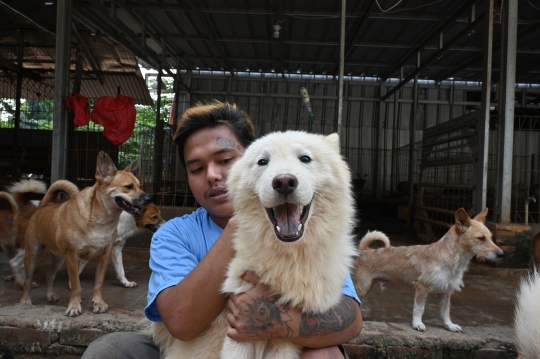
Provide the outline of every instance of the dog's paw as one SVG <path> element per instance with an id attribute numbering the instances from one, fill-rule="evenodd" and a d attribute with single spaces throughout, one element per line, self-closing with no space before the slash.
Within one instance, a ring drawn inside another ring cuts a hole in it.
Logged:
<path id="1" fill-rule="evenodd" d="M 72 305 L 70 302 L 70 304 L 68 307 L 68 308 L 65 313 L 66 316 L 75 317 L 81 314 L 82 314 L 82 308 L 80 303 L 75 305 Z"/>
<path id="2" fill-rule="evenodd" d="M 450 331 L 453 332 L 463 332 L 462 328 L 458 325 L 453 323 L 449 324 L 445 324 L 445 328 Z"/>
<path id="3" fill-rule="evenodd" d="M 14 280 L 14 276 L 12 275 L 8 275 L 4 277 L 5 282 L 6 281 L 10 281 Z"/>
<path id="4" fill-rule="evenodd" d="M 427 329 L 423 323 L 421 322 L 417 323 L 413 323 L 412 325 L 413 329 L 424 332 L 428 330 Z"/>
<path id="5" fill-rule="evenodd" d="M 123 281 L 122 284 L 124 287 L 129 288 L 137 287 L 139 285 L 135 282 L 133 281 L 129 282 L 131 281 Z"/>
<path id="6" fill-rule="evenodd" d="M 109 310 L 109 306 L 102 300 L 93 300 L 93 312 L 96 313 L 107 313 Z"/>
<path id="7" fill-rule="evenodd" d="M 53 294 L 48 294 L 47 297 L 48 302 L 56 302 L 60 299 L 59 298 L 56 293 L 51 293 Z"/>
<path id="8" fill-rule="evenodd" d="M 26 305 L 32 305 L 31 299 L 30 298 L 26 299 L 25 298 L 21 298 L 20 302 L 18 303 Z"/>

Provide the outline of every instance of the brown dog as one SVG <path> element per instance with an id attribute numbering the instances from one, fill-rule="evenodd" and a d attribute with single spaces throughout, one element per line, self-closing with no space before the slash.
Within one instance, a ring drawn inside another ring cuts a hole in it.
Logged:
<path id="1" fill-rule="evenodd" d="M 155 233 L 160 226 L 165 223 L 161 216 L 161 213 L 158 207 L 153 204 L 150 204 L 143 208 L 143 213 L 137 216 L 134 216 L 124 211 L 120 216 L 120 218 L 117 229 L 117 237 L 112 249 L 111 258 L 116 272 L 117 278 L 124 287 L 135 287 L 139 284 L 133 281 L 128 281 L 125 274 L 122 257 L 122 250 L 128 238 L 140 231 L 147 229 L 154 233 Z M 79 267 L 79 274 L 81 273 L 88 261 L 81 260 Z"/>
<path id="2" fill-rule="evenodd" d="M 102 298 L 102 291 L 105 274 L 109 263 L 112 247 L 116 238 L 116 231 L 122 209 L 136 216 L 142 213 L 141 207 L 150 203 L 150 196 L 141 190 L 139 180 L 130 172 L 138 166 L 138 159 L 124 170 L 117 170 L 109 156 L 103 152 L 99 152 L 96 165 L 96 184 L 79 192 L 73 183 L 63 180 L 53 183 L 43 199 L 40 207 L 29 221 L 25 239 L 25 268 L 26 278 L 20 304 L 31 304 L 30 288 L 36 257 L 45 247 L 52 253 L 53 267 L 47 275 L 47 301 L 57 301 L 58 297 L 53 290 L 53 283 L 56 273 L 66 260 L 72 290 L 70 300 L 65 315 L 76 316 L 81 314 L 81 288 L 79 278 L 79 261 L 95 259 L 97 263 L 93 299 L 93 313 L 104 313 L 108 311 L 108 306 Z M 63 203 L 56 203 L 56 198 L 59 192 L 66 192 L 71 198 Z"/>
<path id="3" fill-rule="evenodd" d="M 539 232 L 533 237 L 532 241 L 531 250 L 531 254 L 533 262 L 540 271 L 540 232 Z"/>
<path id="4" fill-rule="evenodd" d="M 47 190 L 45 183 L 34 179 L 29 179 L 16 182 L 7 189 L 15 202 L 18 209 L 14 218 L 13 224 L 10 230 L 6 228 L 6 232 L 2 231 L 0 237 L 11 236 L 10 241 L 1 240 L 4 251 L 8 254 L 9 260 L 9 264 L 12 274 L 4 279 L 9 280 L 15 280 L 15 283 L 22 288 L 24 284 L 24 267 L 25 247 L 24 242 L 26 229 L 28 225 L 28 221 L 39 206 L 40 202 Z M 32 283 L 33 287 L 37 287 L 37 284 Z"/>
<path id="5" fill-rule="evenodd" d="M 352 277 L 358 294 L 362 299 L 369 292 L 375 281 L 384 287 L 386 281 L 399 281 L 414 286 L 416 290 L 415 294 L 412 327 L 420 331 L 427 331 L 422 321 L 426 298 L 430 292 L 440 293 L 440 315 L 446 329 L 455 332 L 462 332 L 461 327 L 450 320 L 450 298 L 454 291 L 459 291 L 463 285 L 463 276 L 471 259 L 475 256 L 491 260 L 501 259 L 505 253 L 493 243 L 491 232 L 483 223 L 488 212 L 487 207 L 472 220 L 464 209 L 460 208 L 455 213 L 455 223 L 439 241 L 428 245 L 419 245 L 396 247 L 391 247 L 387 236 L 378 231 L 368 232 L 361 241 L 359 245 L 359 254 Z M 377 240 L 382 241 L 386 247 L 375 249 L 368 248 L 370 243 Z"/>

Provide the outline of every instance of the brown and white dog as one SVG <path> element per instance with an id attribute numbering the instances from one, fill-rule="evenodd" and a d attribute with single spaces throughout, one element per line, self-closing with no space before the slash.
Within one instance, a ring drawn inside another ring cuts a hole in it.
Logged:
<path id="1" fill-rule="evenodd" d="M 540 274 L 536 268 L 532 268 L 534 269 L 526 276 L 522 278 L 517 291 L 516 300 L 516 306 L 514 319 L 515 343 L 517 350 L 519 354 L 518 359 L 535 359 L 540 358 L 540 306 L 538 302 L 540 295 Z"/>
<path id="2" fill-rule="evenodd" d="M 70 300 L 65 314 L 69 316 L 81 315 L 81 288 L 79 278 L 79 261 L 95 259 L 97 263 L 93 299 L 93 313 L 106 313 L 109 308 L 102 297 L 103 282 L 111 254 L 112 247 L 116 239 L 117 228 L 120 216 L 123 210 L 134 215 L 142 214 L 142 207 L 150 203 L 150 196 L 141 190 L 139 180 L 130 172 L 138 166 L 139 160 L 135 161 L 124 170 L 118 170 L 109 156 L 102 151 L 97 157 L 96 170 L 96 182 L 92 187 L 88 187 L 79 192 L 73 183 L 63 180 L 57 181 L 52 184 L 42 201 L 41 205 L 29 221 L 25 239 L 25 270 L 26 278 L 20 304 L 31 304 L 30 289 L 33 273 L 35 269 L 37 256 L 45 247 L 52 253 L 53 267 L 47 276 L 47 301 L 57 301 L 58 297 L 53 290 L 53 284 L 56 273 L 66 260 L 69 278 L 72 288 Z M 66 192 L 71 198 L 61 203 L 55 203 L 59 192 Z"/>
<path id="3" fill-rule="evenodd" d="M 139 284 L 133 281 L 128 281 L 125 274 L 122 257 L 122 250 L 128 238 L 140 231 L 147 229 L 154 233 L 155 233 L 160 226 L 166 222 L 161 218 L 161 213 L 158 207 L 153 204 L 149 204 L 143 208 L 143 213 L 137 216 L 135 216 L 123 211 L 121 215 L 117 228 L 117 237 L 112 249 L 111 259 L 113 263 L 116 272 L 117 278 L 124 287 L 135 287 Z M 81 273 L 88 261 L 82 259 L 79 266 L 79 274 Z"/>
<path id="4" fill-rule="evenodd" d="M 462 328 L 458 325 L 453 323 L 450 318 L 450 298 L 454 291 L 460 291 L 463 284 L 463 276 L 471 259 L 475 256 L 491 260 L 500 259 L 505 253 L 492 242 L 492 234 L 483 222 L 488 212 L 487 207 L 472 220 L 464 209 L 460 208 L 455 213 L 455 223 L 445 235 L 437 242 L 427 245 L 419 245 L 396 247 L 391 247 L 388 237 L 383 233 L 378 231 L 368 232 L 361 241 L 359 245 L 359 256 L 355 264 L 353 279 L 357 293 L 362 299 L 371 289 L 375 281 L 382 286 L 388 281 L 396 280 L 416 287 L 413 313 L 412 328 L 426 332 L 426 328 L 422 321 L 426 298 L 430 292 L 440 293 L 439 305 L 441 318 L 446 329 L 453 332 L 461 332 Z M 375 249 L 368 248 L 371 243 L 378 240 L 382 241 L 386 247 Z"/>
<path id="5" fill-rule="evenodd" d="M 5 212 L 0 210 L 0 242 L 3 250 L 8 255 L 11 274 L 4 279 L 7 280 L 15 280 L 15 283 L 22 288 L 24 284 L 24 255 L 25 257 L 24 242 L 25 234 L 29 219 L 37 209 L 47 189 L 45 183 L 32 179 L 18 181 L 7 188 L 10 193 L 0 192 L 0 196 L 3 200 L 11 203 L 11 210 L 7 212 L 15 213 L 15 216 L 11 215 L 11 222 Z M 33 283 L 34 288 L 38 285 Z"/>

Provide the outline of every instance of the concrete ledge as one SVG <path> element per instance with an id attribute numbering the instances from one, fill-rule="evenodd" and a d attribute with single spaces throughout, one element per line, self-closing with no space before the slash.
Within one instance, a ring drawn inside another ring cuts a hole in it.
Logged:
<path id="1" fill-rule="evenodd" d="M 0 308 L 0 358 L 37 358 L 53 357 L 67 359 L 79 358 L 89 343 L 104 334 L 117 331 L 138 331 L 147 325 L 143 320 L 142 312 L 115 309 L 108 313 L 100 314 L 85 312 L 79 317 L 69 318 L 63 314 L 64 308 L 56 306 L 35 306 L 13 305 Z M 464 333 L 452 333 L 440 328 L 431 328 L 424 333 L 413 330 L 409 324 L 366 321 L 360 336 L 349 342 L 345 347 L 351 359 L 435 358 L 439 359 L 468 358 L 516 358 L 515 348 L 511 339 L 513 335 L 511 328 L 493 325 L 489 327 L 464 327 Z"/>

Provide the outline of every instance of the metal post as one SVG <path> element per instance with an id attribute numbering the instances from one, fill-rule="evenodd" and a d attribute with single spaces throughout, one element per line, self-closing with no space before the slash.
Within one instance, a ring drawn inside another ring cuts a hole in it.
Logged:
<path id="1" fill-rule="evenodd" d="M 500 91 L 499 106 L 501 116 L 498 137 L 498 167 L 496 202 L 495 210 L 499 218 L 500 223 L 510 223 L 513 147 L 514 120 L 515 77 L 516 67 L 517 22 L 518 6 L 518 0 L 509 0 L 504 2 L 503 13 L 503 23 L 501 41 L 501 58 Z"/>
<path id="2" fill-rule="evenodd" d="M 396 91 L 394 95 L 394 101 L 392 133 L 392 140 L 391 163 L 391 190 L 396 190 L 397 180 L 397 160 L 396 156 L 397 144 L 397 140 L 399 131 L 398 124 L 399 109 L 399 105 L 398 101 L 400 92 Z M 400 83 L 403 78 L 403 66 L 400 73 Z"/>
<path id="3" fill-rule="evenodd" d="M 375 192 L 379 187 L 379 181 L 380 159 L 380 143 L 381 133 L 384 116 L 384 111 L 383 113 L 384 105 L 384 101 L 378 101 L 378 114 L 374 111 L 374 115 L 378 116 L 377 125 L 375 131 L 375 143 L 372 149 L 373 153 L 372 171 L 373 175 L 372 184 L 373 182 L 372 188 Z M 379 97 L 382 97 L 382 93 L 384 89 L 384 83 L 381 78 L 381 81 L 379 87 Z M 384 189 L 384 178 L 383 180 L 383 191 Z"/>
<path id="4" fill-rule="evenodd" d="M 337 131 L 338 135 L 341 135 L 341 129 L 343 110 L 343 84 L 344 68 L 345 46 L 345 33 L 346 11 L 346 0 L 341 0 L 341 19 L 340 42 L 340 47 L 339 70 L 339 81 L 338 104 L 338 122 Z"/>
<path id="5" fill-rule="evenodd" d="M 416 74 L 414 78 L 413 89 L 413 100 L 411 109 L 410 120 L 409 145 L 408 177 L 410 198 L 409 199 L 409 206 L 412 207 L 414 202 L 413 190 L 414 188 L 414 179 L 413 172 L 414 168 L 415 134 L 416 128 L 415 124 L 416 120 L 416 112 L 418 105 L 418 74 Z M 417 54 L 417 68 L 421 67 L 420 66 L 421 53 L 419 51 Z"/>
<path id="6" fill-rule="evenodd" d="M 162 173 L 163 151 L 163 122 L 161 118 L 161 98 L 162 76 L 163 71 L 161 65 L 158 70 L 157 85 L 156 117 L 156 124 L 154 134 L 154 145 L 153 168 L 153 198 L 155 203 L 158 203 L 158 194 L 160 191 L 160 184 L 162 180 L 161 171 Z"/>
<path id="7" fill-rule="evenodd" d="M 476 191 L 474 206 L 470 209 L 471 215 L 479 212 L 486 206 L 487 186 L 488 159 L 489 137 L 490 106 L 491 92 L 492 53 L 493 49 L 493 22 L 494 0 L 485 0 L 484 46 L 483 57 L 482 92 L 480 113 L 478 119 L 478 132 L 479 136 L 477 165 L 476 174 Z"/>
<path id="8" fill-rule="evenodd" d="M 72 5 L 72 0 L 58 0 L 57 5 L 56 46 L 55 73 L 54 106 L 53 131 L 51 162 L 51 183 L 66 177 L 66 159 L 67 125 L 68 113 L 62 99 L 69 96 L 70 48 Z"/>
<path id="9" fill-rule="evenodd" d="M 23 74 L 24 40 L 24 30 L 19 30 L 18 54 L 17 73 L 16 93 L 15 97 L 16 103 L 14 131 L 13 144 L 13 150 L 12 173 L 14 181 L 20 180 L 19 179 L 20 174 L 19 169 L 19 160 L 21 156 L 19 146 L 21 103 L 22 88 Z"/>

